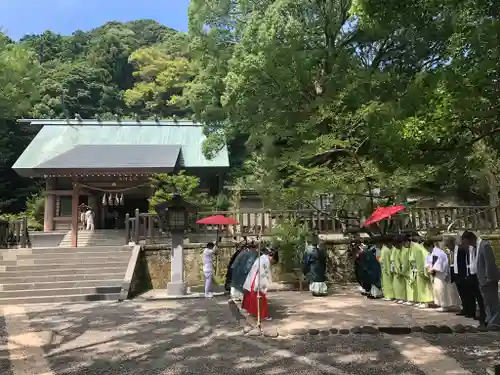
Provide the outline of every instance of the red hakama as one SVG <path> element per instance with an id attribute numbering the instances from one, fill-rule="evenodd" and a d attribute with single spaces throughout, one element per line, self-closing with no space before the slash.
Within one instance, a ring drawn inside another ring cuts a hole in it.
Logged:
<path id="1" fill-rule="evenodd" d="M 259 312 L 258 307 L 259 300 L 257 291 L 254 292 L 255 280 L 258 274 L 257 272 L 252 282 L 251 287 L 251 291 L 244 290 L 244 293 L 242 303 L 242 308 L 246 310 L 251 316 L 257 317 Z M 264 319 L 269 317 L 268 306 L 268 300 L 265 293 L 260 292 L 260 319 Z"/>

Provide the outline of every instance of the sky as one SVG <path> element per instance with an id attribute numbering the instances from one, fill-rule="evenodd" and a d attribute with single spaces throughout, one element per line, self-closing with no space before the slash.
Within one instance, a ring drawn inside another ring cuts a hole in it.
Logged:
<path id="1" fill-rule="evenodd" d="M 65 35 L 69 35 L 74 31 L 79 29 L 85 31 L 95 28 L 109 21 L 120 21 L 125 22 L 140 19 L 152 19 L 179 31 L 187 31 L 187 11 L 189 0 L 0 0 L 0 29 L 16 40 L 27 34 L 38 34 L 48 30 Z"/>

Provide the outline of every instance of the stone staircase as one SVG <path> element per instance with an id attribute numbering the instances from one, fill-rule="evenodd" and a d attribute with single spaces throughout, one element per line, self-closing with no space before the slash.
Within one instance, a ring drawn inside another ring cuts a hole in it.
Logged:
<path id="1" fill-rule="evenodd" d="M 99 246 L 123 246 L 125 243 L 125 230 L 103 230 L 87 231 L 83 230 L 78 232 L 78 247 Z M 64 237 L 58 247 L 63 247 L 67 248 L 71 247 L 71 231 L 68 231 Z"/>
<path id="2" fill-rule="evenodd" d="M 0 305 L 16 304 L 72 302 L 107 300 L 118 300 L 119 295 L 125 275 L 132 249 L 129 245 L 115 247 L 48 248 L 34 249 L 8 249 L 0 250 Z"/>

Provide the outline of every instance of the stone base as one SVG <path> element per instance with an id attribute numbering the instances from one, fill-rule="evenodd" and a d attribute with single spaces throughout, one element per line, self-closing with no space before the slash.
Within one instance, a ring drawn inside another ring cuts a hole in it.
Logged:
<path id="1" fill-rule="evenodd" d="M 183 296 L 187 294 L 187 287 L 185 283 L 183 282 L 169 282 L 166 289 L 167 291 L 167 295 L 172 296 Z"/>

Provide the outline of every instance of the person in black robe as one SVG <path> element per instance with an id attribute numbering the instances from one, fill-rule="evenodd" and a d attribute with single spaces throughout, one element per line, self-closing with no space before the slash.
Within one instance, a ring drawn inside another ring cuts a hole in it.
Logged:
<path id="1" fill-rule="evenodd" d="M 303 266 L 303 273 L 308 276 L 310 284 L 310 290 L 315 297 L 323 296 L 327 296 L 326 273 L 326 266 L 327 258 L 325 250 L 316 244 L 309 245 L 305 252 Z"/>
<path id="2" fill-rule="evenodd" d="M 227 269 L 225 283 L 225 289 L 226 291 L 230 291 L 231 287 L 232 275 L 232 267 L 238 255 L 244 250 L 246 246 L 240 246 L 232 256 L 228 264 Z"/>
<path id="3" fill-rule="evenodd" d="M 354 259 L 354 272 L 357 283 L 360 285 L 360 292 L 364 295 L 368 295 L 370 290 L 370 285 L 367 284 L 364 278 L 363 260 L 364 256 L 364 251 L 360 240 L 356 240 L 351 243 L 351 252 Z"/>
<path id="4" fill-rule="evenodd" d="M 368 298 L 382 298 L 381 283 L 381 269 L 379 261 L 377 259 L 377 247 L 372 243 L 368 248 L 363 251 L 363 256 L 361 261 L 363 272 L 363 283 L 364 287 L 369 293 Z"/>
<path id="5" fill-rule="evenodd" d="M 246 278 L 259 254 L 257 250 L 251 245 L 249 245 L 236 256 L 232 264 L 231 269 L 231 279 L 230 288 L 234 297 L 237 293 L 236 299 L 241 299 L 244 293 L 244 289 L 243 286 L 245 282 Z"/>

